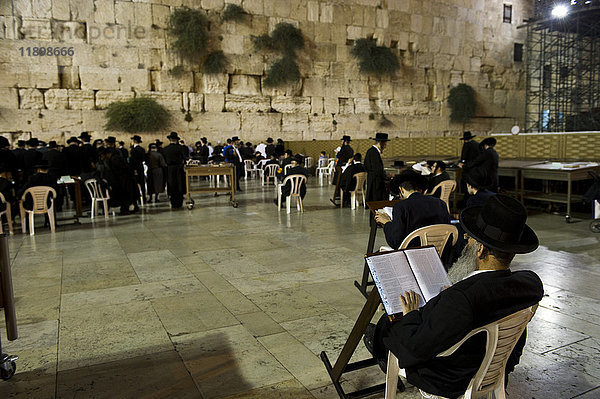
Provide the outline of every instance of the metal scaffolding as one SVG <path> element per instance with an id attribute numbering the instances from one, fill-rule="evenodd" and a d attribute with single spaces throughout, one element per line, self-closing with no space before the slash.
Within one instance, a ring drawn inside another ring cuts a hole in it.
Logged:
<path id="1" fill-rule="evenodd" d="M 562 3 L 554 0 L 535 0 L 534 18 L 527 23 L 526 61 L 527 65 L 525 127 L 526 132 L 543 132 L 600 130 L 600 1 L 561 1 L 568 11 L 565 17 L 552 17 L 552 9 Z"/>

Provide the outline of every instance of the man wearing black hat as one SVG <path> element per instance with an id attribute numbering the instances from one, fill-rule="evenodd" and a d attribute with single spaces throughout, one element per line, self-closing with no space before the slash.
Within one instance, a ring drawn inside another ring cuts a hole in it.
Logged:
<path id="1" fill-rule="evenodd" d="M 231 138 L 231 145 L 226 147 L 224 151 L 224 156 L 228 162 L 235 166 L 236 174 L 236 191 L 242 191 L 239 185 L 239 181 L 244 172 L 244 168 L 243 159 L 239 150 L 240 139 L 236 136 Z"/>
<path id="2" fill-rule="evenodd" d="M 527 211 L 520 202 L 510 197 L 498 194 L 489 198 L 484 206 L 465 209 L 460 216 L 460 221 L 470 238 L 464 253 L 452 268 L 449 276 L 453 285 L 428 301 L 422 308 L 418 309 L 418 296 L 411 290 L 400 297 L 404 314 L 399 321 L 391 323 L 385 314 L 376 326 L 370 325 L 364 339 L 367 347 L 381 363 L 387 356 L 388 349 L 397 357 L 400 368 L 405 368 L 408 382 L 430 394 L 451 398 L 462 395 L 481 364 L 485 352 L 486 334 L 478 334 L 465 342 L 450 356 L 439 358 L 438 354 L 455 344 L 472 330 L 500 319 L 539 302 L 543 295 L 543 285 L 539 277 L 532 271 L 522 271 L 512 272 L 509 267 L 514 255 L 532 252 L 538 247 L 538 238 L 531 228 L 526 225 Z M 508 359 L 506 373 L 513 371 L 525 344 L 525 334 L 523 334 Z M 451 273 L 457 267 L 462 269 L 460 273 Z"/>
<path id="3" fill-rule="evenodd" d="M 167 166 L 167 191 L 170 198 L 171 205 L 173 209 L 178 209 L 182 207 L 184 194 L 185 194 L 186 190 L 184 164 L 186 159 L 185 155 L 188 151 L 187 149 L 179 144 L 179 138 L 177 132 L 171 132 L 167 138 L 171 143 L 163 148 L 163 153 Z"/>
<path id="4" fill-rule="evenodd" d="M 17 140 L 17 148 L 13 149 L 12 151 L 16 158 L 16 165 L 14 169 L 24 171 L 24 156 L 26 152 L 26 140 Z M 11 174 L 14 171 L 13 179 L 20 185 L 21 178 L 15 170 L 11 170 Z M 6 166 L 10 169 L 12 168 L 10 164 Z"/>
<path id="5" fill-rule="evenodd" d="M 26 142 L 27 148 L 23 158 L 24 165 L 23 174 L 23 180 L 26 181 L 30 176 L 34 174 L 35 170 L 34 166 L 38 164 L 42 160 L 42 155 L 37 149 L 39 142 L 38 138 L 31 138 Z"/>
<path id="6" fill-rule="evenodd" d="M 441 194 L 441 189 L 438 188 L 435 192 L 432 193 L 433 189 L 440 183 L 447 180 L 450 180 L 450 176 L 446 170 L 446 163 L 443 161 L 434 161 L 432 168 L 432 173 L 429 177 L 429 185 L 426 193 L 433 195 L 435 197 L 439 198 Z"/>
<path id="7" fill-rule="evenodd" d="M 49 173 L 54 176 L 58 178 L 58 177 L 66 175 L 67 171 L 67 159 L 64 153 L 59 152 L 57 142 L 53 140 L 48 143 L 48 151 L 45 152 L 42 159 L 48 162 L 49 169 Z"/>
<path id="8" fill-rule="evenodd" d="M 477 206 L 482 206 L 486 202 L 488 198 L 495 194 L 495 193 L 487 189 L 490 185 L 490 183 L 485 169 L 481 168 L 477 168 L 470 170 L 468 174 L 464 174 L 463 179 L 465 182 L 469 196 L 466 202 L 466 208 Z"/>
<path id="9" fill-rule="evenodd" d="M 206 164 L 208 163 L 209 153 L 209 149 L 207 143 L 207 138 L 202 136 L 201 141 L 201 145 L 197 150 L 200 163 L 202 164 Z"/>
<path id="10" fill-rule="evenodd" d="M 59 194 L 58 183 L 58 176 L 49 173 L 49 165 L 47 160 L 40 160 L 33 168 L 37 171 L 27 179 L 25 183 L 21 188 L 18 194 L 18 198 L 21 198 L 23 194 L 28 188 L 38 186 L 47 186 L 52 188 Z M 33 201 L 32 197 L 28 195 L 23 204 L 26 209 L 31 210 L 33 206 Z M 55 206 L 57 211 L 62 211 L 62 194 L 55 198 Z"/>
<path id="11" fill-rule="evenodd" d="M 273 138 L 269 137 L 268 137 L 266 141 L 267 145 L 266 144 L 265 150 L 266 158 L 270 158 L 271 154 L 275 154 L 275 147 L 273 143 L 274 142 Z"/>
<path id="12" fill-rule="evenodd" d="M 350 192 L 356 188 L 356 178 L 353 176 L 358 173 L 366 172 L 365 166 L 361 163 L 362 159 L 362 155 L 360 153 L 356 153 L 348 162 L 347 166 L 344 170 L 341 177 L 340 182 L 340 188 L 344 193 L 344 202 L 341 206 L 350 206 Z"/>
<path id="13" fill-rule="evenodd" d="M 497 191 L 499 183 L 498 180 L 498 172 L 499 156 L 494 147 L 496 144 L 496 139 L 493 137 L 488 137 L 481 141 L 480 146 L 482 150 L 475 160 L 463 166 L 464 173 L 466 174 L 470 173 L 473 169 L 480 168 L 484 169 L 490 181 L 490 186 L 486 187 L 492 191 Z"/>
<path id="14" fill-rule="evenodd" d="M 14 152 L 9 149 L 10 144 L 7 138 L 3 136 L 0 136 L 0 161 L 4 166 L 4 168 L 8 170 L 12 175 L 13 179 L 17 179 L 17 175 L 18 165 L 17 157 Z"/>
<path id="15" fill-rule="evenodd" d="M 339 181 L 341 177 L 342 169 L 353 156 L 354 155 L 354 151 L 350 145 L 351 137 L 347 135 L 344 135 L 341 140 L 342 140 L 342 144 L 339 151 L 336 153 L 335 170 L 332 182 L 336 185 L 332 202 L 336 203 L 335 202 L 339 197 L 340 183 Z"/>
<path id="16" fill-rule="evenodd" d="M 462 138 L 460 140 L 464 141 L 462 148 L 461 155 L 461 159 L 459 163 L 459 167 L 463 167 L 476 159 L 480 152 L 479 143 L 472 139 L 477 136 L 472 134 L 470 131 L 465 131 Z"/>
<path id="17" fill-rule="evenodd" d="M 79 137 L 83 143 L 81 147 L 80 146 L 82 165 L 82 173 L 90 173 L 94 170 L 94 165 L 97 161 L 96 151 L 95 150 L 91 143 L 91 136 L 87 131 L 83 131 Z"/>
<path id="18" fill-rule="evenodd" d="M 398 189 L 400 195 L 404 200 L 394 204 L 393 208 L 392 219 L 387 214 L 377 213 L 375 217 L 376 222 L 382 225 L 388 245 L 394 249 L 398 249 L 405 237 L 418 228 L 436 224 L 446 224 L 450 223 L 450 216 L 448 212 L 447 205 L 441 199 L 421 194 L 427 186 L 427 181 L 425 177 L 414 171 L 408 170 L 395 177 L 390 186 L 391 191 Z"/>
<path id="19" fill-rule="evenodd" d="M 386 176 L 382 159 L 381 154 L 384 150 L 389 140 L 387 133 L 376 133 L 376 136 L 372 139 L 376 141 L 372 147 L 367 150 L 364 161 L 364 165 L 367 172 L 367 185 L 366 202 L 375 201 L 387 200 L 388 196 L 385 184 L 385 180 Z"/>
<path id="20" fill-rule="evenodd" d="M 73 136 L 67 140 L 67 146 L 63 151 L 67 161 L 67 174 L 71 176 L 79 176 L 82 171 L 82 156 L 81 149 L 78 145 L 79 142 L 77 138 Z"/>
<path id="21" fill-rule="evenodd" d="M 308 170 L 303 166 L 304 162 L 304 158 L 300 154 L 296 154 L 295 156 L 291 157 L 291 166 L 285 174 L 282 180 L 286 178 L 285 177 L 298 174 L 306 176 L 308 178 L 309 174 Z M 281 188 L 282 198 L 282 204 L 284 204 L 287 198 L 291 192 L 291 184 L 289 181 Z M 303 200 L 306 193 L 306 186 L 303 182 L 300 188 L 300 195 Z M 277 206 L 276 198 L 274 201 Z"/>
<path id="22" fill-rule="evenodd" d="M 120 215 L 130 215 L 130 205 L 135 204 L 134 213 L 137 209 L 136 198 L 138 197 L 137 192 L 137 188 L 132 170 L 127 163 L 118 150 L 114 148 L 104 148 L 99 150 L 99 158 L 103 163 L 102 176 L 109 184 L 111 192 L 111 199 L 115 205 L 120 205 Z"/>
<path id="23" fill-rule="evenodd" d="M 141 137 L 139 135 L 135 135 L 131 138 L 132 142 L 132 146 L 130 156 L 129 163 L 133 171 L 136 183 L 141 188 L 141 192 L 142 198 L 146 199 L 146 189 L 144 169 L 144 161 L 146 157 L 146 153 L 144 149 L 141 145 L 142 141 Z"/>

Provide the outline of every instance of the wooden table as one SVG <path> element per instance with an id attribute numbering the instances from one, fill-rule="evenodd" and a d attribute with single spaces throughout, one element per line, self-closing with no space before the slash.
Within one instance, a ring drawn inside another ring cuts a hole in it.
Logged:
<path id="1" fill-rule="evenodd" d="M 235 200 L 235 192 L 236 172 L 234 164 L 224 164 L 220 165 L 189 165 L 185 167 L 187 200 L 186 204 L 189 209 L 193 209 L 194 203 L 195 203 L 190 194 L 199 193 L 214 193 L 223 192 L 230 193 L 230 203 L 234 208 L 238 208 L 238 204 Z M 197 187 L 193 189 L 190 188 L 190 178 L 199 176 L 229 176 L 229 187 Z"/>
<path id="2" fill-rule="evenodd" d="M 525 199 L 531 199 L 555 203 L 563 203 L 567 204 L 567 212 L 565 218 L 568 223 L 571 217 L 571 203 L 575 200 L 581 200 L 582 196 L 572 195 L 572 182 L 590 179 L 589 171 L 600 173 L 600 164 L 596 163 L 586 162 L 556 163 L 546 162 L 539 164 L 535 164 L 523 167 L 521 170 L 520 190 L 521 202 Z M 550 181 L 563 181 L 567 182 L 567 193 L 552 193 L 546 188 L 541 192 L 525 192 L 524 185 L 525 179 L 539 179 L 545 182 Z"/>
<path id="3" fill-rule="evenodd" d="M 79 218 L 82 217 L 82 194 L 81 189 L 82 181 L 79 177 L 75 176 L 70 176 L 74 181 L 64 182 L 61 180 L 58 181 L 58 186 L 63 187 L 74 186 L 74 190 L 75 214 L 75 223 L 78 224 L 79 222 Z"/>
<path id="4" fill-rule="evenodd" d="M 507 159 L 505 160 L 500 160 L 498 168 L 498 176 L 507 177 L 513 177 L 515 184 L 515 191 L 512 193 L 517 196 L 520 192 L 520 186 L 521 168 L 532 165 L 541 164 L 545 162 L 540 160 L 511 159 Z"/>

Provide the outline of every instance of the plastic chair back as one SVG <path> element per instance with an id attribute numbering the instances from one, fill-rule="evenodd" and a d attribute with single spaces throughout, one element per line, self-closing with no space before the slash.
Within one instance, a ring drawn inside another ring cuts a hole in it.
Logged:
<path id="1" fill-rule="evenodd" d="M 446 203 L 449 213 L 450 209 L 449 202 L 450 194 L 455 190 L 456 186 L 456 180 L 446 180 L 441 182 L 432 189 L 427 195 L 431 195 L 436 192 L 439 187 L 441 191 L 440 198 Z"/>
<path id="2" fill-rule="evenodd" d="M 2 219 L 2 215 L 6 216 L 9 232 L 11 235 L 14 234 L 13 229 L 11 204 L 7 202 L 3 194 L 1 192 L 0 195 L 0 203 L 2 203 L 6 205 L 6 209 L 5 210 L 0 212 L 0 234 L 4 233 L 3 232 Z"/>
<path id="3" fill-rule="evenodd" d="M 419 237 L 422 246 L 433 245 L 436 249 L 440 257 L 451 234 L 453 236 L 452 245 L 456 244 L 458 237 L 458 230 L 454 225 L 448 224 L 437 224 L 435 225 L 426 226 L 415 230 L 406 237 L 400 245 L 400 249 L 405 249 L 414 238 Z"/>

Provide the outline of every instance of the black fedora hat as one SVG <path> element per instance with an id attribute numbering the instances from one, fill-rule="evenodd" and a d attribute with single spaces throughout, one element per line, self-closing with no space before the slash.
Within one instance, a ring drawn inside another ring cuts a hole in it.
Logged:
<path id="1" fill-rule="evenodd" d="M 301 166 L 304 162 L 304 157 L 302 155 L 298 154 L 296 154 L 295 156 L 294 154 L 293 160 L 299 164 L 301 164 Z"/>
<path id="2" fill-rule="evenodd" d="M 232 142 L 239 141 L 239 137 L 237 136 L 233 136 L 231 139 Z"/>
<path id="3" fill-rule="evenodd" d="M 496 194 L 488 199 L 482 207 L 474 207 L 463 210 L 460 215 L 460 222 L 465 231 L 476 240 L 491 249 L 509 253 L 522 254 L 534 251 L 539 245 L 539 241 L 534 231 L 526 224 L 527 212 L 525 208 L 517 199 L 501 194 Z"/>
<path id="4" fill-rule="evenodd" d="M 32 138 L 27 141 L 27 145 L 33 147 L 37 147 L 39 144 L 39 140 L 36 138 Z"/>
<path id="5" fill-rule="evenodd" d="M 348 135 L 344 135 L 341 140 L 344 141 L 348 141 L 348 142 L 352 141 L 350 136 Z"/>
<path id="6" fill-rule="evenodd" d="M 167 139 L 172 140 L 179 140 L 179 137 L 177 132 L 171 132 L 167 137 Z"/>
<path id="7" fill-rule="evenodd" d="M 10 144 L 7 138 L 3 136 L 0 136 L 0 148 L 4 148 L 9 146 Z"/>
<path id="8" fill-rule="evenodd" d="M 116 143 L 116 137 L 112 136 L 108 136 L 105 140 L 105 142 L 110 143 Z"/>
<path id="9" fill-rule="evenodd" d="M 480 146 L 482 147 L 485 145 L 489 145 L 487 146 L 493 147 L 496 145 L 497 141 L 494 137 L 488 137 L 481 141 Z"/>
<path id="10" fill-rule="evenodd" d="M 459 139 L 462 140 L 469 140 L 477 136 L 475 135 L 471 135 L 473 134 L 469 131 L 465 131 L 464 133 L 463 131 L 463 137 Z"/>
<path id="11" fill-rule="evenodd" d="M 137 143 L 142 143 L 142 140 L 140 136 L 139 135 L 135 135 L 131 137 L 131 141 L 132 140 Z"/>
<path id="12" fill-rule="evenodd" d="M 484 168 L 472 168 L 467 172 L 463 172 L 462 178 L 466 183 L 475 188 L 479 190 L 488 187 L 492 185 L 491 179 L 488 174 Z"/>
<path id="13" fill-rule="evenodd" d="M 77 143 L 80 141 L 76 138 L 78 137 L 73 136 L 69 138 L 66 142 L 68 144 L 73 143 Z"/>
<path id="14" fill-rule="evenodd" d="M 85 131 L 81 133 L 78 137 L 81 139 L 89 139 L 87 140 L 91 139 L 91 134 L 90 136 L 89 132 Z"/>
<path id="15" fill-rule="evenodd" d="M 53 149 L 53 148 L 57 148 L 58 146 L 56 141 L 54 140 L 50 140 L 48 144 L 48 148 Z"/>
<path id="16" fill-rule="evenodd" d="M 268 143 L 272 143 L 274 142 L 273 138 L 269 137 L 266 139 L 267 144 Z"/>
<path id="17" fill-rule="evenodd" d="M 399 174 L 393 177 L 391 181 L 389 186 L 390 190 L 393 194 L 399 194 L 399 186 L 403 183 L 407 181 L 411 181 L 415 187 L 423 191 L 427 189 L 428 185 L 428 181 L 426 177 L 415 171 L 411 169 L 408 169 L 403 171 Z"/>
<path id="18" fill-rule="evenodd" d="M 378 141 L 390 141 L 389 137 L 387 133 L 376 133 L 375 137 L 372 138 L 373 140 Z"/>

